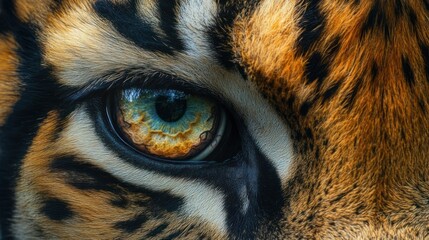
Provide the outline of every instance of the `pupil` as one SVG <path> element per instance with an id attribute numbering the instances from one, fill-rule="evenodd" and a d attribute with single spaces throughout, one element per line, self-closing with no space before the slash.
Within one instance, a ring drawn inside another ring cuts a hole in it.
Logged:
<path id="1" fill-rule="evenodd" d="M 187 106 L 187 102 L 185 98 L 181 98 L 165 96 L 159 96 L 156 98 L 155 105 L 156 111 L 158 115 L 163 121 L 168 122 L 174 122 L 182 118 L 186 111 Z"/>

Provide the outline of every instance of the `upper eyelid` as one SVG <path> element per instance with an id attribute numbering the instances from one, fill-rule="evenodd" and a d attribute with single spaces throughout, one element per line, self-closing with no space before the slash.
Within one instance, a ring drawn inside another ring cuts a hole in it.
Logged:
<path id="1" fill-rule="evenodd" d="M 66 103 L 78 103 L 97 95 L 118 89 L 134 87 L 147 88 L 171 88 L 183 90 L 201 95 L 207 95 L 216 99 L 221 102 L 225 102 L 225 99 L 220 94 L 205 86 L 203 86 L 194 82 L 187 81 L 171 75 L 160 72 L 144 73 L 134 73 L 130 74 L 131 70 L 126 70 L 124 71 L 108 74 L 89 84 L 81 87 L 77 87 L 67 91 L 64 98 Z M 150 80 L 156 77 L 156 81 L 152 81 Z"/>

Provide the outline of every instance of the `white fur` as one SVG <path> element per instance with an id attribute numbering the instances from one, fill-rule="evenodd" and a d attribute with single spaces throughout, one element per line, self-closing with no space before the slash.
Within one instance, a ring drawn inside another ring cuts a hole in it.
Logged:
<path id="1" fill-rule="evenodd" d="M 176 196 L 184 198 L 184 205 L 181 211 L 188 216 L 194 216 L 199 217 L 211 224 L 222 232 L 226 232 L 226 215 L 223 208 L 224 204 L 224 197 L 221 192 L 208 185 L 192 180 L 167 176 L 160 173 L 150 171 L 138 168 L 122 160 L 111 150 L 104 145 L 95 132 L 95 128 L 93 123 L 83 108 L 79 108 L 76 112 L 70 119 L 67 127 L 63 133 L 60 144 L 64 143 L 71 152 L 79 152 L 81 157 L 99 167 L 103 169 L 117 178 L 134 185 L 139 186 L 155 191 L 165 191 Z"/>

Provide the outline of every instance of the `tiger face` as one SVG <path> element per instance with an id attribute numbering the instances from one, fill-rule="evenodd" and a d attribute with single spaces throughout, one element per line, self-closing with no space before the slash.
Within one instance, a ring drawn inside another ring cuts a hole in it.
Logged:
<path id="1" fill-rule="evenodd" d="M 402 0 L 398 1 L 290 0 L 266 1 L 158 0 L 4 0 L 0 6 L 0 208 L 1 230 L 4 238 L 33 239 L 308 239 L 429 238 L 429 119 L 427 115 L 429 100 L 429 2 L 425 0 Z"/>

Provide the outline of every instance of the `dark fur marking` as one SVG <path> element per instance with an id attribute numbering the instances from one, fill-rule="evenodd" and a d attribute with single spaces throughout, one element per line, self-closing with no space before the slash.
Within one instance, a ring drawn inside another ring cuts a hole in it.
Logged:
<path id="1" fill-rule="evenodd" d="M 312 130 L 310 128 L 306 128 L 305 131 L 306 135 L 308 139 L 313 139 L 313 137 Z"/>
<path id="2" fill-rule="evenodd" d="M 360 215 L 363 211 L 365 209 L 365 205 L 364 204 L 360 204 L 360 206 L 359 204 L 357 208 L 356 206 L 355 213 L 356 215 Z"/>
<path id="3" fill-rule="evenodd" d="M 394 3 L 395 15 L 399 16 L 404 14 L 404 5 L 402 0 L 395 0 Z"/>
<path id="4" fill-rule="evenodd" d="M 423 0 L 423 2 L 427 11 L 429 11 L 429 0 Z"/>
<path id="5" fill-rule="evenodd" d="M 158 51 L 167 54 L 174 54 L 174 50 L 179 51 L 184 49 L 183 42 L 176 38 L 174 41 L 170 41 L 170 37 L 174 37 L 175 32 L 167 34 L 173 34 L 167 39 L 163 39 L 157 35 L 150 24 L 139 17 L 137 11 L 137 0 L 130 0 L 129 3 L 123 4 L 117 4 L 107 1 L 95 1 L 94 8 L 99 16 L 111 22 L 113 26 L 122 36 L 131 41 L 141 48 L 150 51 Z M 167 30 L 175 29 L 175 21 L 168 23 L 173 25 L 164 30 Z"/>
<path id="6" fill-rule="evenodd" d="M 409 26 L 410 25 L 415 31 L 415 27 L 416 27 L 418 23 L 418 19 L 415 11 L 410 7 L 408 7 L 407 11 L 410 22 Z"/>
<path id="7" fill-rule="evenodd" d="M 418 103 L 421 110 L 425 115 L 426 113 L 426 107 L 423 100 L 419 99 Z"/>
<path id="8" fill-rule="evenodd" d="M 52 220 L 59 221 L 68 219 L 73 218 L 74 214 L 70 207 L 68 203 L 67 203 L 62 200 L 55 198 L 49 198 L 43 202 L 43 206 L 41 210 L 41 214 L 42 213 L 50 219 Z"/>
<path id="9" fill-rule="evenodd" d="M 344 105 L 344 108 L 349 109 L 350 109 L 353 107 L 357 94 L 359 91 L 362 83 L 362 79 L 359 79 L 356 83 L 356 85 L 355 85 L 350 93 L 346 95 L 342 102 L 342 105 Z"/>
<path id="10" fill-rule="evenodd" d="M 146 236 L 147 237 L 155 237 L 159 234 L 163 232 L 168 226 L 168 224 L 164 223 L 158 226 L 154 229 L 149 232 Z"/>
<path id="11" fill-rule="evenodd" d="M 16 52 L 19 64 L 17 71 L 18 77 L 20 81 L 19 99 L 15 104 L 11 113 L 0 128 L 1 137 L 0 142 L 0 208 L 1 234 L 6 240 L 11 233 L 10 220 L 15 209 L 15 198 L 16 182 L 22 161 L 27 153 L 33 139 L 36 135 L 41 123 L 46 117 L 48 112 L 55 109 L 61 109 L 60 114 L 62 118 L 64 112 L 74 106 L 63 107 L 58 97 L 60 87 L 52 75 L 50 69 L 42 65 L 42 54 L 36 32 L 34 27 L 19 21 L 13 5 L 13 1 L 3 1 L 3 10 L 0 16 L 0 34 L 9 33 L 13 35 L 18 45 Z"/>
<path id="12" fill-rule="evenodd" d="M 405 79 L 409 86 L 413 86 L 415 82 L 415 76 L 411 66 L 409 60 L 406 56 L 403 56 L 402 59 L 402 68 L 404 75 Z"/>
<path id="13" fill-rule="evenodd" d="M 287 106 L 290 108 L 292 108 L 296 98 L 295 97 L 294 95 L 291 95 L 287 101 Z"/>
<path id="14" fill-rule="evenodd" d="M 309 101 L 305 101 L 307 102 L 304 102 L 301 106 L 299 111 L 301 116 L 306 116 L 308 113 L 313 104 L 313 103 Z"/>
<path id="15" fill-rule="evenodd" d="M 50 168 L 55 172 L 62 172 L 66 173 L 66 182 L 75 187 L 82 190 L 91 190 L 106 191 L 114 193 L 122 192 L 118 187 L 119 181 L 114 178 L 109 174 L 105 172 L 91 164 L 79 161 L 76 157 L 70 156 L 66 156 L 64 157 L 58 158 L 52 161 Z"/>
<path id="16" fill-rule="evenodd" d="M 303 1 L 302 7 L 305 7 L 302 17 L 299 19 L 298 26 L 303 30 L 298 38 L 297 46 L 299 51 L 302 55 L 306 54 L 315 43 L 320 39 L 323 32 L 325 28 L 325 18 L 322 14 L 319 8 L 320 0 L 310 0 L 308 1 Z M 297 10 L 301 11 L 302 9 Z"/>
<path id="17" fill-rule="evenodd" d="M 184 201 L 180 198 L 176 197 L 164 192 L 155 192 L 125 183 L 115 178 L 106 172 L 91 164 L 80 161 L 75 156 L 66 156 L 53 160 L 50 167 L 53 172 L 65 174 L 65 181 L 74 187 L 83 190 L 88 190 L 105 191 L 114 194 L 113 205 L 119 207 L 127 206 L 128 202 L 125 196 L 126 192 L 139 193 L 147 197 L 147 200 L 138 200 L 135 204 L 142 206 L 150 207 L 155 213 L 169 212 L 173 212 L 178 210 L 182 205 Z"/>
<path id="18" fill-rule="evenodd" d="M 315 216 L 315 214 L 313 213 L 309 215 L 308 216 L 306 220 L 310 222 L 314 220 Z"/>
<path id="19" fill-rule="evenodd" d="M 318 147 L 317 146 L 315 153 L 315 158 L 316 160 L 320 160 L 320 151 Z"/>
<path id="20" fill-rule="evenodd" d="M 248 80 L 248 76 L 247 75 L 244 67 L 238 64 L 237 63 L 236 67 L 241 76 L 242 76 L 243 80 L 247 81 Z"/>
<path id="21" fill-rule="evenodd" d="M 341 84 L 341 82 L 338 82 L 336 83 L 327 90 L 323 95 L 322 104 L 323 104 L 328 100 L 332 98 L 337 92 Z"/>
<path id="22" fill-rule="evenodd" d="M 139 229 L 148 219 L 145 215 L 138 215 L 133 218 L 128 220 L 122 221 L 115 223 L 114 227 L 117 229 L 119 229 L 127 232 L 128 233 L 132 233 Z"/>
<path id="23" fill-rule="evenodd" d="M 174 43 L 176 50 L 184 50 L 184 45 L 183 41 L 179 36 L 177 28 L 177 10 L 180 6 L 180 2 L 177 0 L 159 0 L 158 3 L 158 8 L 160 15 L 160 22 L 161 28 L 168 38 L 168 43 L 170 44 Z"/>
<path id="24" fill-rule="evenodd" d="M 372 7 L 363 25 L 362 30 L 362 37 L 369 33 L 377 31 L 381 31 L 386 37 L 388 39 L 390 39 L 391 34 L 389 24 L 388 26 L 389 21 L 388 21 L 383 8 L 381 5 L 380 0 L 377 0 Z"/>
<path id="25" fill-rule="evenodd" d="M 114 206 L 121 208 L 126 208 L 129 204 L 129 203 L 128 199 L 123 196 L 118 195 L 116 199 L 111 200 L 111 204 Z"/>
<path id="26" fill-rule="evenodd" d="M 172 240 L 181 235 L 182 233 L 182 231 L 180 230 L 175 232 L 174 232 L 171 234 L 164 238 L 161 239 L 163 240 Z"/>
<path id="27" fill-rule="evenodd" d="M 334 57 L 338 52 L 341 46 L 341 41 L 340 43 L 341 38 L 340 36 L 336 36 L 330 43 L 327 49 L 326 58 L 327 60 L 328 58 L 330 62 L 331 61 L 335 58 Z"/>
<path id="28" fill-rule="evenodd" d="M 424 61 L 424 65 L 426 74 L 426 79 L 429 83 L 429 47 L 426 45 L 421 44 L 420 47 L 422 56 Z"/>
<path id="29" fill-rule="evenodd" d="M 333 199 L 330 202 L 330 204 L 333 204 L 339 201 L 348 194 L 354 190 L 352 189 L 351 189 L 347 191 L 339 194 Z"/>
<path id="30" fill-rule="evenodd" d="M 318 87 L 320 87 L 327 76 L 328 74 L 328 69 L 329 65 L 323 60 L 321 54 L 317 52 L 311 55 L 307 62 L 305 66 L 305 71 L 307 78 L 307 84 L 310 84 L 317 80 L 318 80 Z"/>
<path id="31" fill-rule="evenodd" d="M 376 62 L 373 62 L 372 66 L 371 67 L 371 76 L 373 81 L 375 81 L 376 77 L 377 79 L 378 73 L 379 71 L 378 66 Z"/>
<path id="32" fill-rule="evenodd" d="M 398 17 L 401 16 L 405 15 L 408 16 L 410 22 L 410 26 L 415 32 L 415 28 L 418 20 L 417 17 L 416 12 L 405 2 L 401 0 L 397 0 L 393 3 L 395 4 L 394 9 L 395 7 L 395 13 Z"/>
<path id="33" fill-rule="evenodd" d="M 208 29 L 209 42 L 215 54 L 215 57 L 220 64 L 224 67 L 228 69 L 233 69 L 236 65 L 234 62 L 235 57 L 230 44 L 232 41 L 230 32 L 234 23 L 234 20 L 244 7 L 250 11 L 255 5 L 257 1 L 252 0 L 245 3 L 244 2 L 245 6 L 240 2 L 233 4 L 226 0 L 217 1 L 219 8 L 218 14 L 215 19 L 215 23 Z"/>

